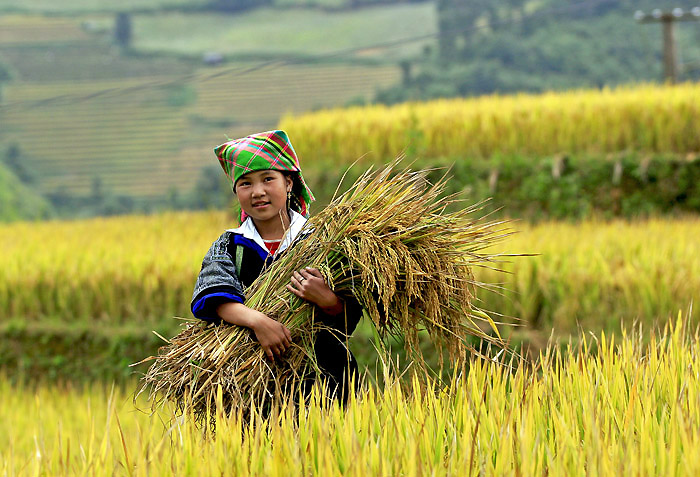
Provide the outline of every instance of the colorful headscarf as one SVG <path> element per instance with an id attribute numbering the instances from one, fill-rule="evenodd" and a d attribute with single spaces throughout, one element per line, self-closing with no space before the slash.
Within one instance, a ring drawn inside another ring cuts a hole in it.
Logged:
<path id="1" fill-rule="evenodd" d="M 283 172 L 293 172 L 297 174 L 301 187 L 301 192 L 297 198 L 300 204 L 300 213 L 306 217 L 308 213 L 308 206 L 315 199 L 311 191 L 305 182 L 301 172 L 299 161 L 286 133 L 280 130 L 274 130 L 255 134 L 227 142 L 216 147 L 214 151 L 223 169 L 231 181 L 234 191 L 237 180 L 246 173 L 264 170 L 275 170 Z M 245 219 L 246 214 L 242 211 L 241 220 Z"/>

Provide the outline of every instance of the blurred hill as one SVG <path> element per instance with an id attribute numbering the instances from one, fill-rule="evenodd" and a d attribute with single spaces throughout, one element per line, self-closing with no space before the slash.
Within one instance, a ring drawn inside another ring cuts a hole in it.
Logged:
<path id="1" fill-rule="evenodd" d="M 308 40 L 291 43 L 303 25 L 272 22 L 266 29 L 286 30 L 275 47 L 260 38 L 258 50 L 223 48 L 216 53 L 209 50 L 219 45 L 242 45 L 239 40 L 226 41 L 224 27 L 240 35 L 245 24 L 262 24 L 266 11 L 245 12 L 245 19 L 204 10 L 193 16 L 171 11 L 165 15 L 132 14 L 133 43 L 120 47 L 113 42 L 114 14 L 59 16 L 15 14 L 0 16 L 0 62 L 8 73 L 2 87 L 2 106 L 0 110 L 0 147 L 19 146 L 26 166 L 36 172 L 37 188 L 55 204 L 60 215 L 87 215 L 163 208 L 216 205 L 201 200 L 202 191 L 193 191 L 207 165 L 215 164 L 212 148 L 228 139 L 275 127 L 282 114 L 305 112 L 319 108 L 372 101 L 377 88 L 390 86 L 400 80 L 400 68 L 385 58 L 371 58 L 373 53 L 360 51 L 351 58 L 316 58 L 336 48 L 350 48 L 360 40 L 341 35 L 324 50 L 310 51 Z M 383 6 L 373 9 L 375 31 L 372 41 L 381 41 L 399 13 L 406 18 L 405 27 L 388 35 L 410 35 L 415 29 L 415 19 L 433 10 L 431 4 L 403 6 Z M 347 21 L 355 28 L 360 20 L 356 11 L 335 13 L 335 23 Z M 186 30 L 183 42 L 165 41 L 167 52 L 148 49 Z M 311 9 L 310 31 L 316 18 L 322 25 L 329 14 Z M 308 10 L 292 10 L 298 19 Z M 248 26 L 242 37 L 248 37 L 255 29 Z M 330 36 L 334 29 L 326 27 L 321 31 Z M 211 44 L 212 31 L 221 32 Z M 206 64 L 211 56 L 221 59 Z M 318 38 L 310 43 L 324 43 Z"/>
<path id="2" fill-rule="evenodd" d="M 215 190 L 226 190 L 210 150 L 225 139 L 276 127 L 281 116 L 335 106 L 517 91 L 539 91 L 658 80 L 661 75 L 661 34 L 659 25 L 637 25 L 631 17 L 635 8 L 667 7 L 671 2 L 593 0 L 568 2 L 511 0 L 374 1 L 370 0 L 271 0 L 259 2 L 216 0 L 128 0 L 112 4 L 91 0 L 27 0 L 20 3 L 0 0 L 0 150 L 18 147 L 25 166 L 35 174 L 35 189 L 49 199 L 60 216 L 107 214 L 177 208 L 222 206 Z M 700 61 L 698 24 L 684 24 L 677 29 L 685 79 L 696 79 Z"/>

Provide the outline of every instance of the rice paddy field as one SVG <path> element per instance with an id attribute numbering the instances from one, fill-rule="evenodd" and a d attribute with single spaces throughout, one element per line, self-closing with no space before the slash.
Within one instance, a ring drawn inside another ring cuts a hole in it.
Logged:
<path id="1" fill-rule="evenodd" d="M 173 316 L 188 316 L 192 289 L 202 259 L 211 244 L 227 228 L 236 226 L 232 214 L 224 212 L 203 212 L 121 217 L 71 221 L 19 222 L 0 226 L 0 289 L 0 315 L 32 323 L 49 321 L 115 324 L 146 323 L 151 326 L 173 321 Z M 636 320 L 648 324 L 675 315 L 700 297 L 700 251 L 695 240 L 700 234 L 700 220 L 696 217 L 627 221 L 547 222 L 536 225 L 513 221 L 509 226 L 513 234 L 494 249 L 498 252 L 536 254 L 530 257 L 503 257 L 493 266 L 507 273 L 484 268 L 475 269 L 477 279 L 503 288 L 479 293 L 484 308 L 520 319 L 526 327 L 566 334 L 576 332 L 579 326 L 594 330 L 619 331 L 621 322 L 630 324 Z M 46 237 L 51 237 L 51 247 L 46 247 Z"/>
<path id="2" fill-rule="evenodd" d="M 594 475 L 695 475 L 698 471 L 700 403 L 697 314 L 691 305 L 698 299 L 700 222 L 696 216 L 629 221 L 510 223 L 513 232 L 494 252 L 536 254 L 528 257 L 505 257 L 493 266 L 508 272 L 477 268 L 476 279 L 502 287 L 479 295 L 481 307 L 521 319 L 521 326 L 509 331 L 514 341 L 531 341 L 535 351 L 526 360 L 476 361 L 456 367 L 446 382 L 396 376 L 395 365 L 383 362 L 366 368 L 362 392 L 343 409 L 314 401 L 298 410 L 286 407 L 269 420 L 218 415 L 216 436 L 204 434 L 189 416 L 178 416 L 167 405 L 152 414 L 144 396 L 133 397 L 138 386 L 134 377 L 119 381 L 82 379 L 77 361 L 84 360 L 84 367 L 97 367 L 97 359 L 118 362 L 124 368 L 147 353 L 126 360 L 134 344 L 63 355 L 53 345 L 62 333 L 77 331 L 78 344 L 95 334 L 149 336 L 152 329 L 173 334 L 179 316 L 187 316 L 192 285 L 203 254 L 223 230 L 236 224 L 229 211 L 7 224 L 0 226 L 0 300 L 4 351 L 25 353 L 25 361 L 40 356 L 53 367 L 76 369 L 66 382 L 34 370 L 22 379 L 8 366 L 0 377 L 0 471 L 4 475 L 207 475 L 212 473 L 242 475 Z M 33 335 L 33 341 L 16 341 L 16 330 L 23 328 L 53 332 Z M 358 330 L 355 346 L 368 348 L 362 330 Z"/>
<path id="3" fill-rule="evenodd" d="M 128 365 L 156 352 L 161 336 L 171 337 L 189 312 L 192 288 L 204 253 L 223 230 L 237 225 L 232 211 L 0 224 L 0 475 L 515 475 L 700 475 L 700 339 L 697 303 L 700 296 L 700 220 L 696 214 L 628 220 L 509 222 L 512 234 L 486 252 L 497 254 L 490 266 L 475 268 L 475 279 L 485 284 L 476 297 L 522 358 L 504 352 L 493 359 L 453 362 L 443 381 L 415 374 L 400 352 L 392 362 L 376 361 L 377 338 L 366 319 L 350 343 L 363 368 L 361 392 L 343 409 L 314 395 L 307 404 L 288 403 L 269 419 L 222 414 L 221 401 L 210 410 L 217 418 L 216 436 L 196 427 L 195 419 L 166 405 L 153 411 L 144 394 L 135 396 L 142 367 Z M 591 91 L 486 97 L 385 106 L 321 109 L 368 100 L 377 89 L 398 83 L 402 74 L 393 61 L 429 46 L 430 40 L 392 49 L 361 49 L 357 45 L 389 42 L 436 31 L 434 2 L 382 5 L 329 17 L 328 11 L 303 8 L 347 6 L 347 0 L 277 0 L 275 6 L 293 6 L 284 27 L 264 9 L 223 21 L 217 15 L 176 13 L 184 0 L 124 1 L 117 8 L 134 12 L 134 52 L 165 57 L 123 58 L 98 36 L 112 28 L 114 7 L 91 0 L 0 2 L 0 56 L 14 65 L 16 77 L 3 86 L 0 145 L 22 144 L 22 153 L 36 166 L 39 189 L 85 197 L 98 177 L 109 190 L 141 197 L 186 189 L 205 164 L 211 164 L 211 145 L 277 124 L 289 132 L 311 178 L 324 187 L 336 177 L 323 175 L 328 165 L 382 162 L 404 151 L 430 165 L 477 160 L 489 172 L 537 160 L 559 181 L 558 165 L 568 155 L 619 165 L 623 179 L 638 175 L 644 184 L 658 179 L 647 168 L 656 156 L 674 158 L 663 181 L 694 181 L 678 162 L 697 163 L 700 90 L 696 84 L 664 86 L 641 85 Z M 296 64 L 295 60 L 350 49 L 348 63 Z M 200 55 L 215 50 L 240 61 L 203 69 Z M 639 170 L 621 169 L 623 153 L 639 159 Z M 257 64 L 261 34 L 269 65 Z M 353 36 L 369 23 L 376 37 Z M 607 173 L 613 196 L 621 178 Z M 194 41 L 172 41 L 183 31 L 189 31 Z M 320 32 L 321 38 L 297 34 L 300 30 Z M 156 16 L 146 13 L 157 8 L 172 9 Z M 669 201 L 684 199 L 669 188 Z"/>
<path id="4" fill-rule="evenodd" d="M 368 386 L 344 408 L 322 405 L 315 398 L 298 410 L 288 406 L 266 421 L 254 417 L 244 424 L 239 417 L 218 415 L 216 437 L 195 428 L 187 417 L 174 418 L 167 408 L 154 415 L 138 411 L 149 407 L 140 397 L 133 401 L 129 388 L 116 388 L 102 385 L 17 387 L 0 377 L 0 422 L 0 471 L 5 475 L 263 475 L 267 476 L 308 475 L 549 475 L 560 476 L 609 475 L 696 475 L 700 470 L 697 454 L 700 447 L 700 401 L 699 336 L 681 318 L 675 324 L 650 333 L 648 342 L 635 333 L 616 339 L 603 336 L 583 341 L 558 353 L 549 347 L 535 368 L 512 362 L 503 364 L 478 360 L 446 383 L 420 384 L 415 380 L 388 380 L 383 387 Z"/>
<path id="5" fill-rule="evenodd" d="M 700 150 L 700 137 L 694 132 L 700 115 L 700 87 L 695 82 L 671 87 L 652 85 L 625 86 L 612 89 L 571 91 L 562 93 L 498 95 L 461 99 L 449 99 L 418 103 L 404 103 L 394 106 L 377 105 L 347 109 L 331 109 L 283 119 L 280 126 L 293 137 L 303 137 L 308 140 L 297 148 L 301 157 L 312 160 L 330 157 L 351 162 L 366 154 L 373 160 L 394 156 L 409 147 L 421 157 L 501 158 L 516 155 L 535 157 L 586 152 L 603 156 L 624 151 L 636 151 L 649 154 L 659 152 L 695 156 Z"/>

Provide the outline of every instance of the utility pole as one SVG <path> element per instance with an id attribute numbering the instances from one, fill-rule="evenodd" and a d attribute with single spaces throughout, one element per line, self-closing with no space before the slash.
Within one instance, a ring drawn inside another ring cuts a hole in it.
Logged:
<path id="1" fill-rule="evenodd" d="M 669 12 L 664 12 L 659 9 L 655 9 L 649 14 L 639 11 L 635 12 L 634 19 L 639 23 L 662 23 L 663 27 L 664 75 L 664 80 L 672 84 L 676 84 L 678 77 L 678 65 L 677 50 L 675 36 L 675 23 L 679 21 L 700 21 L 700 7 L 694 7 L 689 11 L 685 11 L 680 8 L 676 8 Z"/>

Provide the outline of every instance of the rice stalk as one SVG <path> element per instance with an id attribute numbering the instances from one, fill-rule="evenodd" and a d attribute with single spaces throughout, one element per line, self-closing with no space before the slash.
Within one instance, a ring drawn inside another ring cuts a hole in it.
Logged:
<path id="1" fill-rule="evenodd" d="M 381 336 L 403 337 L 408 352 L 419 369 L 427 369 L 418 344 L 418 334 L 423 329 L 436 347 L 447 351 L 453 360 L 465 360 L 470 353 L 479 353 L 469 345 L 470 336 L 504 348 L 494 322 L 476 304 L 475 292 L 480 284 L 474 278 L 472 267 L 495 261 L 498 256 L 484 253 L 483 249 L 507 235 L 500 227 L 503 222 L 488 222 L 470 218 L 479 206 L 468 207 L 456 212 L 446 212 L 452 197 L 441 197 L 446 179 L 432 185 L 427 179 L 427 171 L 395 170 L 395 163 L 377 172 L 368 171 L 346 192 L 308 222 L 290 253 L 284 254 L 267 269 L 247 291 L 246 305 L 282 322 L 292 333 L 293 345 L 281 361 L 269 362 L 250 329 L 236 326 L 190 323 L 163 348 L 142 380 L 141 392 L 147 391 L 154 407 L 165 400 L 173 400 L 183 410 L 188 402 L 200 420 L 204 420 L 206 407 L 214 401 L 218 389 L 226 412 L 269 408 L 278 399 L 304 388 L 318 370 L 313 355 L 314 337 L 321 328 L 313 305 L 294 296 L 285 289 L 293 272 L 308 266 L 320 268 L 332 289 L 341 297 L 355 297 Z"/>

